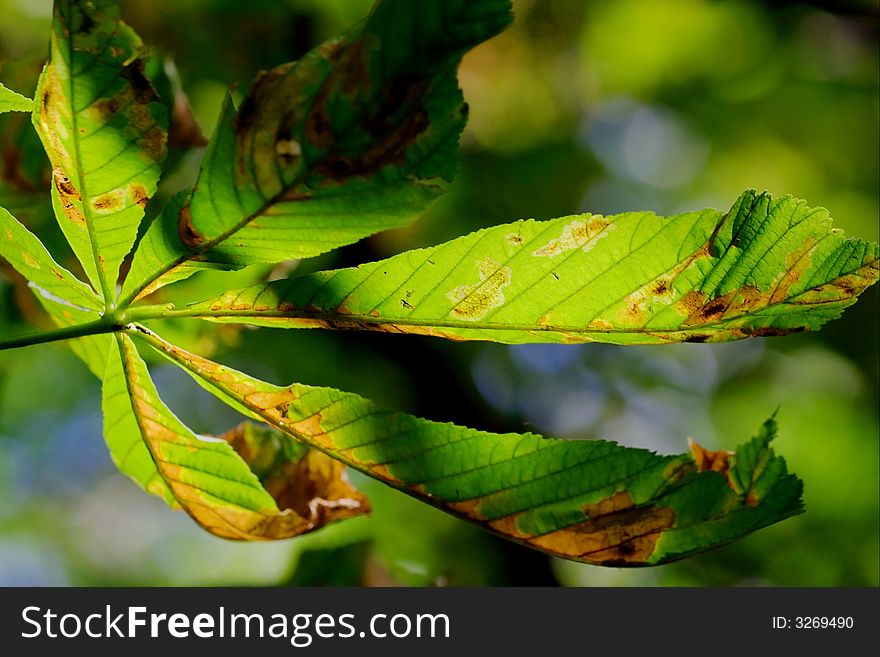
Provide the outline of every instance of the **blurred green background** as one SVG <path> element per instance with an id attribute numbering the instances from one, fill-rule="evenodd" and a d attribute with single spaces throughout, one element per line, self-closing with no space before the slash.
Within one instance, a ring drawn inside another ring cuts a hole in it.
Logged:
<path id="1" fill-rule="evenodd" d="M 436 420 L 449 420 L 491 430 L 534 431 L 559 437 L 604 438 L 669 453 L 685 451 L 688 435 L 710 448 L 734 448 L 779 406 L 780 434 L 775 446 L 805 483 L 806 513 L 715 551 L 667 566 L 634 570 L 599 568 L 553 559 L 497 538 L 361 476 L 351 477 L 373 500 L 374 514 L 276 544 L 238 544 L 214 538 L 115 471 L 102 441 L 99 385 L 64 346 L 54 345 L 0 353 L 0 585 L 247 585 L 304 584 L 505 585 L 555 584 L 579 586 L 681 585 L 880 586 L 880 505 L 877 402 L 880 391 L 880 299 L 876 285 L 843 317 L 819 333 L 724 344 L 623 348 L 607 345 L 510 347 L 407 336 L 164 324 L 162 333 L 189 348 L 268 380 L 336 386 Z M 796 196 L 830 209 L 838 227 L 860 238 L 878 240 L 878 2 L 777 2 L 685 0 L 517 0 L 514 27 L 466 56 L 459 78 L 471 108 L 460 175 L 453 189 L 410 228 L 386 233 L 313 261 L 227 274 L 202 274 L 167 291 L 164 299 L 195 299 L 263 277 L 363 262 L 520 218 L 546 219 L 579 211 L 605 213 L 648 208 L 662 214 L 709 207 L 724 209 L 748 186 Z M 210 135 L 226 87 L 237 84 L 240 95 L 257 71 L 291 60 L 366 15 L 370 0 L 126 0 L 123 13 L 156 55 L 172 57 L 200 128 Z M 21 217 L 71 268 L 68 251 L 46 205 L 48 179 L 26 116 L 0 116 L 0 203 Z M 31 93 L 48 44 L 49 0 L 0 0 L 0 80 L 20 92 Z M 220 432 L 239 419 L 175 370 L 156 362 L 152 370 L 165 401 L 198 432 Z M 3 266 L 0 281 L 0 333 L 10 336 L 46 324 L 25 286 Z M 192 183 L 203 151 L 196 149 L 170 157 L 163 196 Z"/>

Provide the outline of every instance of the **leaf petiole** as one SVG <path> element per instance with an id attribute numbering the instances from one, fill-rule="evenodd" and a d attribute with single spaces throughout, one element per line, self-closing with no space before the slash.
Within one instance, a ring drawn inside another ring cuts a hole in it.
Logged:
<path id="1" fill-rule="evenodd" d="M 5 339 L 0 339 L 0 351 L 77 338 L 120 331 L 127 327 L 123 324 L 110 318 L 62 328 L 23 335 Z"/>

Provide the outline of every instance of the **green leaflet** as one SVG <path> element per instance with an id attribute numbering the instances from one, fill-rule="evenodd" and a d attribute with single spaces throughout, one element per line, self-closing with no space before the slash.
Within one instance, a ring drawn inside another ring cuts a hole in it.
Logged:
<path id="1" fill-rule="evenodd" d="M 417 3 L 400 0 L 382 0 L 360 28 L 320 46 L 295 63 L 287 64 L 259 76 L 239 110 L 227 99 L 189 203 L 167 210 L 150 228 L 137 251 L 121 296 L 126 302 L 204 267 L 239 268 L 248 264 L 314 256 L 379 231 L 411 222 L 443 190 L 455 174 L 458 137 L 464 125 L 466 110 L 456 79 L 457 63 L 465 51 L 503 29 L 511 19 L 508 0 L 427 0 Z"/>
<path id="2" fill-rule="evenodd" d="M 70 340 L 68 344 L 71 349 L 98 379 L 102 378 L 106 369 L 107 355 L 113 342 L 112 335 L 92 335 Z M 84 324 L 89 319 L 79 314 L 78 310 L 69 308 L 57 302 L 49 301 L 40 301 L 44 307 L 56 323 L 61 327 L 72 327 Z"/>
<path id="3" fill-rule="evenodd" d="M 90 288 L 56 262 L 38 239 L 14 217 L 4 209 L 0 207 L 0 256 L 8 261 L 25 279 L 40 303 L 59 327 L 70 327 L 98 321 L 102 316 L 102 303 Z M 111 338 L 104 335 L 95 335 L 71 340 L 70 346 L 96 376 L 101 377 L 105 368 L 106 356 Z"/>
<path id="4" fill-rule="evenodd" d="M 0 256 L 7 260 L 17 271 L 29 281 L 29 286 L 39 298 L 61 301 L 85 311 L 94 311 L 95 315 L 92 319 L 97 319 L 103 307 L 100 300 L 89 287 L 55 261 L 37 237 L 29 231 L 5 209 L 0 206 Z"/>
<path id="5" fill-rule="evenodd" d="M 163 498 L 172 506 L 181 507 L 198 523 L 213 534 L 229 539 L 258 540 L 286 538 L 314 530 L 329 522 L 364 513 L 369 509 L 365 499 L 345 482 L 341 465 L 309 450 L 284 445 L 269 431 L 243 426 L 222 437 L 198 436 L 182 424 L 160 400 L 145 365 L 127 335 L 116 334 L 116 349 L 111 349 L 103 386 L 103 404 L 107 445 L 117 466 L 146 490 Z"/>
<path id="6" fill-rule="evenodd" d="M 171 491 L 157 470 L 148 446 L 142 435 L 137 416 L 133 413 L 133 399 L 127 383 L 127 374 L 123 359 L 124 355 L 132 350 L 130 343 L 123 340 L 116 341 L 112 336 L 113 343 L 103 376 L 102 391 L 102 402 L 104 421 L 104 437 L 115 465 L 145 490 L 163 498 L 172 507 L 180 507 Z M 141 374 L 145 373 L 147 368 L 136 360 Z M 132 359 L 137 359 L 137 355 L 132 355 Z"/>
<path id="7" fill-rule="evenodd" d="M 0 82 L 0 114 L 13 111 L 24 112 L 30 112 L 33 108 L 33 100 L 7 88 L 7 87 Z"/>
<path id="8" fill-rule="evenodd" d="M 803 201 L 746 191 L 726 214 L 710 210 L 663 218 L 643 211 L 610 216 L 581 215 L 540 222 L 530 220 L 489 228 L 429 249 L 406 253 L 356 268 L 317 273 L 228 292 L 217 298 L 168 313 L 224 322 L 242 322 L 279 327 L 360 329 L 427 334 L 456 340 L 477 339 L 508 343 L 597 341 L 624 344 L 675 342 L 711 342 L 816 329 L 839 314 L 878 278 L 878 247 L 832 229 L 827 210 L 808 208 Z"/>
<path id="9" fill-rule="evenodd" d="M 757 437 L 728 459 L 695 446 L 698 461 L 688 455 L 661 456 L 643 449 L 624 448 L 610 442 L 549 439 L 530 434 L 494 434 L 423 420 L 398 412 L 387 412 L 355 394 L 295 384 L 285 387 L 271 385 L 179 349 L 139 326 L 140 336 L 224 401 L 235 400 L 268 424 L 392 486 L 507 537 L 558 556 L 596 564 L 622 566 L 659 564 L 710 548 L 802 511 L 800 480 L 786 472 L 784 460 L 774 456 L 768 445 L 775 433 L 775 420 L 767 420 Z"/>
<path id="10" fill-rule="evenodd" d="M 94 287 L 100 291 L 107 305 L 114 303 L 119 266 L 133 245 L 146 203 L 154 193 L 165 151 L 166 114 L 143 70 L 141 40 L 120 18 L 117 4 L 108 0 L 56 0 L 49 60 L 38 82 L 33 120 L 53 167 L 52 198 L 57 220 Z"/>

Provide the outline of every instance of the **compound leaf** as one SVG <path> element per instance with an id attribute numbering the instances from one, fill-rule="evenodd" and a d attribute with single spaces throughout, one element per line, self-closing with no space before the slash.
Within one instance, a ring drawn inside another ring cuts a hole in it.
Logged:
<path id="1" fill-rule="evenodd" d="M 166 113 L 148 79 L 143 75 L 142 42 L 119 17 L 119 6 L 109 0 L 56 0 L 49 60 L 39 79 L 33 121 L 53 167 L 52 199 L 58 222 L 94 287 L 100 291 L 107 305 L 114 303 L 119 266 L 134 243 L 146 203 L 155 190 L 166 148 Z"/>
<path id="2" fill-rule="evenodd" d="M 457 64 L 464 52 L 503 29 L 511 19 L 509 0 L 427 0 L 416 3 L 405 0 L 383 0 L 360 27 L 313 50 L 296 63 L 286 64 L 259 76 L 238 111 L 228 98 L 190 199 L 169 207 L 151 227 L 139 247 L 121 296 L 130 301 L 204 267 L 237 268 L 256 262 L 274 262 L 312 256 L 412 220 L 444 190 L 456 171 L 458 137 L 467 117 L 456 77 Z"/>
<path id="3" fill-rule="evenodd" d="M 385 411 L 359 396 L 330 389 L 294 384 L 285 388 L 268 384 L 177 348 L 140 326 L 138 335 L 191 374 L 204 387 L 226 401 L 232 399 L 271 426 L 394 487 L 506 537 L 557 556 L 600 565 L 629 566 L 661 564 L 727 542 L 802 511 L 800 480 L 786 472 L 784 461 L 767 447 L 775 432 L 775 420 L 767 420 L 757 438 L 741 447 L 733 457 L 697 460 L 689 454 L 663 457 L 647 450 L 621 447 L 611 442 L 549 439 L 530 434 L 494 434 L 420 419 L 403 413 Z"/>
<path id="4" fill-rule="evenodd" d="M 365 513 L 369 508 L 365 498 L 347 483 L 342 464 L 301 445 L 291 445 L 289 440 L 280 440 L 273 430 L 244 425 L 219 437 L 197 435 L 180 422 L 159 398 L 145 365 L 128 336 L 116 334 L 116 349 L 111 349 L 103 386 L 105 436 L 112 456 L 119 469 L 148 491 L 161 497 L 174 507 L 182 507 L 198 524 L 217 536 L 241 540 L 262 540 L 287 538 L 318 529 L 329 522 Z"/>
<path id="5" fill-rule="evenodd" d="M 878 247 L 833 230 L 827 210 L 810 208 L 802 201 L 746 191 L 726 214 L 709 209 L 665 218 L 643 211 L 610 216 L 580 215 L 541 222 L 530 220 L 489 228 L 426 250 L 413 251 L 355 268 L 323 272 L 236 290 L 180 310 L 178 314 L 212 320 L 285 327 L 359 329 L 434 335 L 456 340 L 477 339 L 508 343 L 597 341 L 624 344 L 675 342 L 711 342 L 816 329 L 842 312 L 878 277 Z"/>

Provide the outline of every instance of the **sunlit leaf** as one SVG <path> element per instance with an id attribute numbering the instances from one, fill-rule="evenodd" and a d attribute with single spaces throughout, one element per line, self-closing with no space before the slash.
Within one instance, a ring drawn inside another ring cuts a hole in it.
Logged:
<path id="1" fill-rule="evenodd" d="M 13 111 L 26 112 L 32 111 L 33 107 L 33 100 L 7 88 L 7 87 L 0 82 L 0 114 Z"/>
<path id="2" fill-rule="evenodd" d="M 219 437 L 197 435 L 181 423 L 160 400 L 145 365 L 127 336 L 117 334 L 117 348 L 112 350 L 104 379 L 103 398 L 106 439 L 116 465 L 146 490 L 163 498 L 173 506 L 180 506 L 198 523 L 213 534 L 229 539 L 258 540 L 286 538 L 315 530 L 329 522 L 365 513 L 369 508 L 365 498 L 352 488 L 345 478 L 343 465 L 306 447 L 280 440 L 272 430 L 244 425 Z"/>
<path id="3" fill-rule="evenodd" d="M 455 173 L 458 138 L 466 119 L 466 109 L 456 79 L 457 63 L 465 51 L 503 29 L 511 19 L 508 0 L 426 0 L 416 3 L 405 0 L 381 1 L 361 27 L 322 45 L 299 60 L 260 75 L 239 110 L 227 99 L 190 201 L 167 208 L 140 245 L 122 295 L 129 300 L 205 267 L 239 268 L 247 264 L 313 256 L 414 219 L 444 189 Z"/>
<path id="4" fill-rule="evenodd" d="M 494 434 L 384 410 L 364 398 L 329 388 L 272 385 L 185 351 L 140 325 L 140 321 L 185 318 L 296 328 L 361 329 L 509 343 L 602 341 L 624 344 L 720 341 L 814 330 L 840 315 L 878 276 L 878 247 L 833 230 L 828 212 L 792 198 L 746 191 L 727 213 L 709 210 L 662 217 L 646 212 L 519 221 L 355 268 L 314 273 L 230 291 L 216 298 L 179 307 L 136 303 L 156 289 L 204 269 L 228 270 L 313 256 L 411 220 L 448 187 L 455 174 L 458 139 L 468 114 L 455 76 L 463 53 L 505 28 L 511 18 L 509 0 L 381 0 L 362 24 L 291 63 L 260 74 L 238 108 L 228 93 L 194 188 L 175 194 L 149 227 L 141 224 L 146 203 L 153 196 L 168 144 L 167 114 L 174 114 L 175 145 L 185 149 L 203 144 L 175 73 L 155 57 L 151 63 L 164 102 L 152 85 L 144 47 L 111 0 L 56 0 L 48 61 L 32 101 L 0 85 L 0 111 L 28 111 L 51 164 L 51 186 L 46 161 L 15 128 L 17 114 L 4 115 L 2 202 L 50 187 L 54 213 L 92 287 L 59 265 L 35 235 L 0 208 L 0 255 L 22 276 L 59 329 L 0 340 L 2 350 L 75 337 L 70 346 L 103 382 L 104 435 L 119 470 L 217 536 L 245 540 L 285 539 L 370 510 L 368 501 L 347 482 L 345 465 L 497 534 L 553 555 L 599 565 L 636 566 L 664 563 L 720 545 L 801 512 L 801 483 L 769 446 L 777 429 L 773 417 L 735 451 L 711 451 L 692 441 L 686 454 L 665 456 L 600 440 L 562 440 L 529 434 Z M 249 421 L 219 436 L 198 435 L 183 424 L 160 399 L 132 337 L 138 336 Z M 352 561 L 355 577 L 364 564 L 360 556 Z M 256 274 L 229 286 L 263 280 Z M 129 270 L 117 294 L 121 269 Z"/>
<path id="5" fill-rule="evenodd" d="M 749 190 L 725 214 L 709 210 L 663 218 L 644 211 L 611 216 L 581 215 L 540 222 L 530 220 L 494 227 L 436 246 L 349 269 L 323 272 L 234 291 L 170 314 L 284 327 L 360 329 L 433 335 L 454 339 L 476 339 L 510 343 L 599 341 L 624 344 L 678 342 L 714 342 L 816 329 L 838 315 L 878 278 L 878 247 L 832 229 L 828 212 L 787 197 L 776 199 Z"/>
<path id="6" fill-rule="evenodd" d="M 49 61 L 38 82 L 33 120 L 53 167 L 53 202 L 58 222 L 91 282 L 109 304 L 115 301 L 119 266 L 134 242 L 145 205 L 155 190 L 165 149 L 166 114 L 143 70 L 142 44 L 138 36 L 119 18 L 119 6 L 108 0 L 58 0 L 55 4 Z"/>
<path id="7" fill-rule="evenodd" d="M 29 231 L 4 208 L 0 207 L 0 256 L 7 260 L 16 270 L 29 281 L 29 286 L 38 297 L 48 298 L 87 310 L 98 312 L 103 309 L 101 301 L 89 287 L 56 262 L 36 236 Z"/>
<path id="8" fill-rule="evenodd" d="M 102 317 L 102 303 L 89 286 L 82 282 L 55 261 L 38 239 L 10 214 L 0 207 L 0 257 L 4 258 L 28 281 L 28 285 L 40 303 L 59 327 L 70 327 L 97 321 Z M 102 376 L 110 341 L 109 335 L 93 335 L 70 341 L 70 346 L 96 376 Z"/>
<path id="9" fill-rule="evenodd" d="M 385 411 L 358 395 L 296 384 L 286 387 L 274 386 L 181 350 L 142 328 L 138 334 L 224 401 L 233 399 L 265 422 L 375 478 L 499 534 L 556 556 L 602 565 L 630 566 L 662 563 L 714 547 L 802 511 L 800 480 L 786 472 L 784 460 L 774 455 L 767 445 L 775 434 L 775 420 L 767 420 L 756 438 L 744 445 L 719 468 L 701 467 L 690 454 L 663 457 L 647 450 L 621 447 L 606 441 L 548 439 L 531 434 L 495 434 L 420 419 L 403 413 Z"/>

